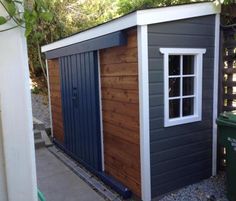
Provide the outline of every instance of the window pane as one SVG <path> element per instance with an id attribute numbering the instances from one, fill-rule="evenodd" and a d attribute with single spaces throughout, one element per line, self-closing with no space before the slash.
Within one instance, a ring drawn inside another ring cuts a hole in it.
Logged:
<path id="1" fill-rule="evenodd" d="M 183 58 L 183 74 L 185 75 L 190 74 L 194 74 L 194 56 L 192 55 L 184 55 Z"/>
<path id="2" fill-rule="evenodd" d="M 180 78 L 169 78 L 169 97 L 173 97 L 180 96 Z"/>
<path id="3" fill-rule="evenodd" d="M 184 98 L 183 101 L 183 116 L 193 115 L 194 113 L 194 98 Z"/>
<path id="4" fill-rule="evenodd" d="M 187 78 L 183 78 L 183 95 L 194 95 L 194 77 L 185 77 Z"/>
<path id="5" fill-rule="evenodd" d="M 169 100 L 169 118 L 175 118 L 180 117 L 180 99 L 177 99 L 173 100 Z"/>
<path id="6" fill-rule="evenodd" d="M 170 55 L 169 58 L 169 75 L 180 75 L 180 56 L 178 55 Z"/>

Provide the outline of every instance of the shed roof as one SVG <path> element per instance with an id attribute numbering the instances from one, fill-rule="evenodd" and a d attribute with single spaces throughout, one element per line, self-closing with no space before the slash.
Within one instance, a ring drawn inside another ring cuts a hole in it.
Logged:
<path id="1" fill-rule="evenodd" d="M 221 9 L 221 6 L 216 4 L 212 2 L 205 2 L 201 3 L 187 4 L 168 7 L 155 8 L 135 11 L 129 14 L 113 20 L 78 33 L 66 38 L 57 41 L 47 45 L 41 47 L 42 52 L 46 52 L 60 48 L 65 47 L 70 45 L 88 40 L 108 34 L 118 31 L 126 29 L 131 27 L 145 25 L 160 23 L 190 18 L 203 16 L 215 14 L 220 13 Z"/>

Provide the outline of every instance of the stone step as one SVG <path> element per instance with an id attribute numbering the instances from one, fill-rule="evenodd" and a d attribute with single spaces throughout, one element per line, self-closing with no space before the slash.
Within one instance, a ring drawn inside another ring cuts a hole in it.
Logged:
<path id="1" fill-rule="evenodd" d="M 35 118 L 33 118 L 33 129 L 36 130 L 45 130 L 45 126 L 44 123 L 39 120 Z"/>
<path id="2" fill-rule="evenodd" d="M 45 147 L 45 143 L 43 139 L 36 139 L 35 142 L 35 149 L 37 149 Z"/>
<path id="3" fill-rule="evenodd" d="M 35 140 L 40 139 L 42 139 L 42 135 L 41 131 L 37 130 L 34 130 L 34 138 Z"/>
<path id="4" fill-rule="evenodd" d="M 52 143 L 45 130 L 45 126 L 44 123 L 39 120 L 35 118 L 33 118 L 34 126 L 34 135 L 35 147 L 36 149 L 47 146 L 47 147 L 52 145 Z"/>
<path id="5" fill-rule="evenodd" d="M 39 130 L 44 130 L 45 128 L 44 124 L 42 123 L 43 124 L 38 124 L 34 123 L 33 128 Z"/>
<path id="6" fill-rule="evenodd" d="M 52 146 L 53 145 L 51 140 L 48 136 L 46 132 L 47 131 L 43 131 L 41 132 L 42 138 L 43 139 L 45 143 L 45 146 L 49 147 L 47 146 Z"/>

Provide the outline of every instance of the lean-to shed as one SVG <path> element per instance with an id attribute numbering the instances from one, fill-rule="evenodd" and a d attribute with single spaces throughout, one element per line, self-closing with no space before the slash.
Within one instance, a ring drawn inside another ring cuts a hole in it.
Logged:
<path id="1" fill-rule="evenodd" d="M 143 200 L 148 201 L 166 193 L 209 177 L 216 173 L 216 131 L 215 120 L 217 112 L 219 34 L 219 20 L 220 6 L 210 2 L 141 10 L 52 43 L 41 47 L 47 58 L 49 81 L 49 94 L 51 106 L 52 130 L 55 144 L 95 174 L 112 185 L 117 190 L 122 193 L 119 183 L 129 188 L 135 195 Z"/>

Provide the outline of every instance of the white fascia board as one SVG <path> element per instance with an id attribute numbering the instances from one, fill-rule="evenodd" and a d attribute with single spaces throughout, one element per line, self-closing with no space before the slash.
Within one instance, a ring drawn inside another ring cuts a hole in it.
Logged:
<path id="1" fill-rule="evenodd" d="M 165 22 L 190 18 L 203 16 L 220 13 L 221 9 L 221 6 L 216 4 L 212 2 L 205 3 L 199 3 L 184 5 L 160 8 L 141 10 L 122 17 L 90 29 L 66 38 L 52 43 L 41 47 L 41 52 L 45 52 L 67 46 L 84 41 L 98 37 L 118 31 L 122 30 L 139 25 L 145 25 Z"/>
<path id="2" fill-rule="evenodd" d="M 52 43 L 48 45 L 42 46 L 41 51 L 44 52 L 67 46 L 84 41 L 94 38 L 118 31 L 129 28 L 137 25 L 136 16 L 136 12 L 130 14 L 112 21 L 106 23 L 90 29 L 86 31 L 82 32 L 66 38 Z"/>
<path id="3" fill-rule="evenodd" d="M 216 5 L 217 4 L 210 2 L 206 2 L 208 3 L 199 3 L 193 4 L 183 5 L 168 7 L 152 9 L 143 10 L 137 11 L 137 25 L 153 24 L 166 22 L 171 21 L 184 19 L 203 16 L 215 14 L 220 13 L 221 9 L 221 5 L 220 4 Z"/>

